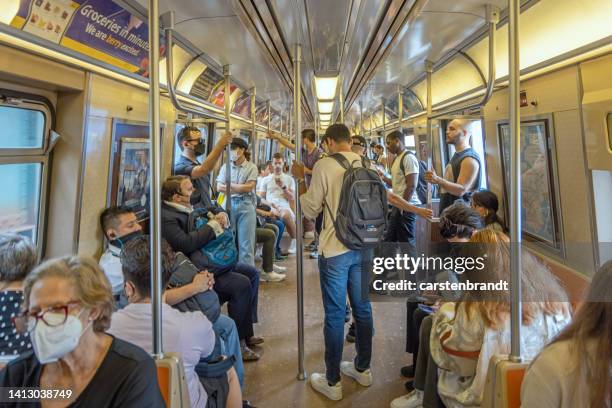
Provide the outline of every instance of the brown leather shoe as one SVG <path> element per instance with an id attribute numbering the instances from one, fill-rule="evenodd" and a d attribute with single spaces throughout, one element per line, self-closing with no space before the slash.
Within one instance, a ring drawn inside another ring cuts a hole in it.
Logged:
<path id="1" fill-rule="evenodd" d="M 252 346 L 262 344 L 264 341 L 265 340 L 261 337 L 253 336 L 246 340 L 246 344 L 249 346 Z"/>

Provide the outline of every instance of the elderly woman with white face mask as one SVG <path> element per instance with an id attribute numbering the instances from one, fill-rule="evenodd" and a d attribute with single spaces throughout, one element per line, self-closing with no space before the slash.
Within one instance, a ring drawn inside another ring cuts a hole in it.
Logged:
<path id="1" fill-rule="evenodd" d="M 48 394 L 40 392 L 42 406 L 101 407 L 165 407 L 157 382 L 157 371 L 154 361 L 145 351 L 134 345 L 104 333 L 109 326 L 113 300 L 109 282 L 93 259 L 72 256 L 48 261 L 36 268 L 24 281 L 24 313 L 15 320 L 16 328 L 29 331 L 33 349 L 8 364 L 0 373 L 0 386 L 13 388 L 20 387 L 31 387 L 43 390 L 58 390 Z M 18 406 L 20 401 L 15 398 L 15 403 L 8 406 Z"/>

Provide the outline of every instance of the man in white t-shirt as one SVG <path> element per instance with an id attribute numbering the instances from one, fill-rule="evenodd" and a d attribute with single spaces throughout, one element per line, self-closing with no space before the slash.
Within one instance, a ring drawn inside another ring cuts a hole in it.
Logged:
<path id="1" fill-rule="evenodd" d="M 391 167 L 391 179 L 385 178 L 385 182 L 391 185 L 393 192 L 411 204 L 416 205 L 421 204 L 416 192 L 416 188 L 418 184 L 419 170 L 419 163 L 415 155 L 406 149 L 403 142 L 403 134 L 399 131 L 392 131 L 386 138 L 386 143 L 388 152 L 394 155 L 395 159 Z M 385 237 L 385 242 L 404 242 L 412 245 L 416 245 L 416 215 L 411 212 L 401 210 L 394 206 L 390 213 L 388 227 Z"/>
<path id="2" fill-rule="evenodd" d="M 295 184 L 293 178 L 284 172 L 283 174 L 284 160 L 280 153 L 275 153 L 272 161 L 273 173 L 264 178 L 258 188 L 257 194 L 272 204 L 273 208 L 273 213 L 283 220 L 286 226 L 288 232 L 292 240 L 288 252 L 291 253 L 296 253 L 296 219 L 293 210 L 295 202 Z"/>
<path id="3" fill-rule="evenodd" d="M 369 284 L 361 279 L 363 252 L 349 249 L 340 242 L 336 235 L 333 222 L 337 215 L 345 170 L 333 157 L 326 157 L 318 160 L 313 169 L 311 182 L 307 192 L 304 177 L 304 164 L 294 163 L 292 173 L 299 181 L 300 202 L 304 216 L 314 220 L 320 213 L 324 214 L 323 225 L 319 242 L 319 270 L 325 315 L 324 328 L 326 374 L 314 373 L 310 376 L 310 382 L 313 388 L 332 400 L 342 399 L 342 386 L 340 380 L 340 373 L 351 377 L 363 386 L 369 386 L 373 383 L 370 368 L 372 349 L 373 320 L 371 305 L 368 299 L 362 299 L 361 286 Z M 343 155 L 349 162 L 362 163 L 362 157 L 351 151 L 351 141 L 349 129 L 343 124 L 334 124 L 327 129 L 324 138 L 330 153 Z M 347 292 L 356 325 L 356 345 L 357 355 L 354 362 L 342 361 L 346 300 Z"/>

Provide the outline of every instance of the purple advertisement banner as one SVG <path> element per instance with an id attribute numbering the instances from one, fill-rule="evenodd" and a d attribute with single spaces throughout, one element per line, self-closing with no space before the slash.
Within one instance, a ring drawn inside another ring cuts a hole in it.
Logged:
<path id="1" fill-rule="evenodd" d="M 111 0 L 21 0 L 20 10 L 10 25 L 24 31 L 106 63 L 133 73 L 148 76 L 148 25 L 137 17 L 128 12 Z M 166 54 L 163 45 L 160 49 L 160 55 Z"/>

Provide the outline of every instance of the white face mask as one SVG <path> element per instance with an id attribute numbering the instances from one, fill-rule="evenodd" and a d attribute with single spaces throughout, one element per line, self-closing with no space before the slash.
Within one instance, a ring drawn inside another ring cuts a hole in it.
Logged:
<path id="1" fill-rule="evenodd" d="M 230 159 L 232 162 L 236 162 L 239 158 L 239 154 L 238 151 L 231 151 L 230 154 Z"/>
<path id="2" fill-rule="evenodd" d="M 60 358 L 73 351 L 78 345 L 81 335 L 90 326 L 88 325 L 84 330 L 79 317 L 82 311 L 77 315 L 68 315 L 64 324 L 54 327 L 48 326 L 44 321 L 39 321 L 36 325 L 34 331 L 30 333 L 31 341 L 36 356 L 41 364 L 45 364 L 55 362 Z"/>

